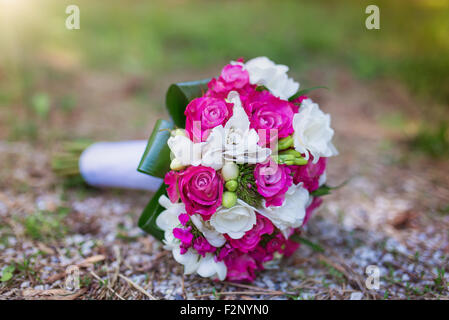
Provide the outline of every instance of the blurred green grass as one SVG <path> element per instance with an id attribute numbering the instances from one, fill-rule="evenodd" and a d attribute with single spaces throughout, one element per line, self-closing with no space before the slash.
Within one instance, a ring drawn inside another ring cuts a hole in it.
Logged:
<path id="1" fill-rule="evenodd" d="M 395 79 L 406 84 L 414 96 L 447 106 L 449 99 L 449 0 L 376 1 L 371 2 L 351 0 L 279 1 L 257 0 L 236 1 L 176 0 L 128 1 L 110 0 L 105 2 L 82 0 L 75 1 L 81 11 L 81 30 L 71 31 L 64 27 L 66 6 L 74 2 L 70 0 L 38 0 L 28 4 L 27 11 L 21 7 L 15 21 L 9 25 L 8 36 L 1 37 L 0 46 L 0 106 L 21 103 L 30 105 L 28 112 L 48 113 L 45 105 L 51 102 L 51 93 L 47 102 L 42 98 L 52 83 L 65 80 L 71 76 L 66 67 L 75 67 L 81 70 L 97 70 L 127 75 L 143 75 L 157 81 L 170 73 L 216 68 L 225 62 L 238 57 L 248 58 L 265 55 L 278 62 L 289 65 L 295 74 L 315 68 L 326 70 L 338 65 L 348 68 L 361 79 Z M 366 30 L 365 25 L 365 7 L 370 4 L 377 4 L 380 9 L 380 30 Z M 72 111 L 77 95 L 69 92 L 72 100 L 69 108 L 63 97 L 58 97 L 62 109 Z M 32 136 L 36 129 L 25 127 L 16 130 Z"/>

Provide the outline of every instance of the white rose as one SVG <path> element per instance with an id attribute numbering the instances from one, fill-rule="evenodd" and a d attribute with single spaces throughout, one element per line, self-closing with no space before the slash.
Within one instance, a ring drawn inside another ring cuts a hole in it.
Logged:
<path id="1" fill-rule="evenodd" d="M 244 68 L 248 71 L 251 84 L 263 85 L 275 96 L 285 100 L 294 95 L 299 90 L 299 83 L 288 77 L 287 73 L 289 69 L 286 65 L 278 65 L 266 57 L 258 57 L 248 61 L 244 64 Z"/>
<path id="2" fill-rule="evenodd" d="M 224 236 L 220 233 L 215 230 L 211 225 L 209 221 L 204 221 L 200 215 L 195 214 L 190 217 L 191 220 L 196 227 L 204 236 L 209 243 L 213 246 L 218 248 L 223 246 L 225 244 L 226 240 Z"/>
<path id="3" fill-rule="evenodd" d="M 256 218 L 255 209 L 247 204 L 243 200 L 238 199 L 237 204 L 230 208 L 220 207 L 216 212 L 210 219 L 210 223 L 215 229 L 217 231 L 223 234 L 226 234 L 233 239 L 240 239 L 247 231 L 251 230 L 254 224 L 256 224 Z"/>
<path id="4" fill-rule="evenodd" d="M 207 253 L 199 262 L 197 272 L 200 276 L 208 278 L 218 277 L 218 279 L 222 281 L 226 278 L 227 272 L 227 268 L 224 262 L 222 261 L 216 262 L 213 255 L 209 253 Z"/>
<path id="5" fill-rule="evenodd" d="M 266 207 L 264 202 L 264 208 L 258 210 L 258 212 L 270 220 L 275 226 L 281 230 L 285 237 L 289 237 L 289 231 L 293 228 L 297 228 L 302 225 L 306 214 L 306 209 L 309 204 L 309 192 L 304 188 L 301 183 L 297 185 L 292 185 L 285 194 L 285 199 L 282 205 L 277 207 L 275 206 Z"/>
<path id="6" fill-rule="evenodd" d="M 314 158 L 312 163 L 317 163 L 320 157 L 330 157 L 338 154 L 338 152 L 332 143 L 332 138 L 334 134 L 334 130 L 330 126 L 331 119 L 329 114 L 325 114 L 320 110 L 319 106 L 310 99 L 306 99 L 302 103 L 298 113 L 294 115 L 293 119 L 294 139 L 294 146 L 297 151 L 305 155 L 305 159 L 309 159 L 309 152 Z"/>

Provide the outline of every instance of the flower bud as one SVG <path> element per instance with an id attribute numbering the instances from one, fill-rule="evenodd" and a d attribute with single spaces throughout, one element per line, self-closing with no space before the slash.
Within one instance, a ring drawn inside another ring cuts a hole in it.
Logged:
<path id="1" fill-rule="evenodd" d="M 186 133 L 185 129 L 178 129 L 180 128 L 173 130 L 172 129 L 171 134 L 173 136 L 187 136 Z"/>
<path id="2" fill-rule="evenodd" d="M 278 141 L 278 150 L 284 150 L 289 148 L 293 146 L 293 143 L 294 141 L 292 136 L 288 136 L 284 138 L 283 138 Z"/>
<path id="3" fill-rule="evenodd" d="M 225 188 L 230 191 L 233 192 L 237 189 L 238 184 L 236 180 L 230 180 L 225 183 Z"/>
<path id="4" fill-rule="evenodd" d="M 177 171 L 181 170 L 185 168 L 177 158 L 176 158 L 171 161 L 170 166 L 171 170 Z"/>
<path id="5" fill-rule="evenodd" d="M 226 191 L 223 193 L 222 204 L 223 206 L 227 208 L 231 208 L 232 207 L 236 204 L 237 200 L 237 196 L 235 192 Z"/>
<path id="6" fill-rule="evenodd" d="M 231 162 L 226 162 L 223 167 L 221 172 L 224 179 L 226 181 L 232 180 L 237 178 L 239 174 L 239 169 L 237 165 L 235 163 Z"/>

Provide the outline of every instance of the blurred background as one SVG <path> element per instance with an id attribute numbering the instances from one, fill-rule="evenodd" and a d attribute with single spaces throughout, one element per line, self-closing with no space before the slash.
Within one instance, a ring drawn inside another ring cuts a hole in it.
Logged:
<path id="1" fill-rule="evenodd" d="M 383 89 L 393 86 L 402 86 L 419 107 L 413 134 L 429 135 L 437 150 L 418 144 L 419 148 L 432 154 L 438 154 L 448 149 L 448 140 L 438 136 L 447 128 L 447 105 L 449 98 L 449 17 L 448 0 L 376 1 L 381 10 L 381 30 L 366 30 L 365 25 L 367 1 L 313 1 L 125 1 L 114 0 L 106 2 L 52 0 L 0 0 L 1 27 L 0 54 L 0 138 L 5 140 L 48 141 L 66 137 L 100 135 L 105 138 L 125 138 L 137 132 L 145 138 L 152 123 L 148 112 L 163 113 L 164 92 L 170 83 L 218 74 L 223 64 L 239 57 L 250 58 L 264 54 L 277 62 L 290 66 L 292 75 L 305 87 L 324 84 L 332 89 L 337 69 L 342 69 L 363 83 L 389 83 Z M 76 3 L 81 10 L 81 30 L 65 29 L 66 6 Z M 404 126 L 411 115 L 398 107 L 384 116 Z M 311 70 L 322 72 L 322 83 L 315 83 L 308 74 Z M 118 120 L 123 133 L 114 129 Z M 386 92 L 378 89 L 379 98 Z"/>
<path id="2" fill-rule="evenodd" d="M 361 246 L 374 256 L 385 254 L 385 246 L 371 241 L 366 232 L 378 232 L 387 239 L 393 238 L 406 248 L 408 259 L 417 252 L 432 266 L 424 269 L 430 281 L 440 279 L 432 290 L 424 292 L 425 283 L 418 277 L 413 285 L 405 288 L 398 285 L 393 272 L 388 289 L 373 297 L 438 296 L 445 292 L 440 272 L 430 267 L 448 266 L 449 186 L 449 0 L 370 1 L 352 0 L 279 1 L 120 0 L 97 1 L 79 0 L 0 0 L 0 248 L 16 248 L 8 253 L 1 249 L 0 266 L 12 266 L 13 271 L 0 286 L 0 294 L 28 279 L 26 287 L 41 284 L 29 274 L 40 274 L 44 264 L 51 272 L 62 271 L 58 259 L 48 263 L 40 256 L 40 266 L 30 267 L 33 256 L 23 248 L 39 248 L 40 255 L 50 256 L 62 247 L 71 252 L 65 257 L 71 261 L 102 253 L 108 261 L 116 256 L 111 244 L 118 245 L 133 258 L 127 266 L 132 275 L 148 274 L 151 268 L 146 259 L 154 253 L 136 227 L 136 220 L 149 197 L 148 193 L 94 190 L 86 188 L 68 189 L 51 171 L 51 156 L 63 142 L 76 139 L 107 140 L 148 139 L 156 119 L 169 117 L 164 108 L 165 92 L 171 83 L 218 76 L 223 65 L 240 57 L 247 59 L 263 55 L 290 68 L 289 74 L 301 83 L 301 87 L 326 86 L 329 90 L 317 90 L 310 94 L 332 118 L 336 143 L 341 155 L 329 161 L 329 185 L 336 185 L 352 176 L 351 182 L 331 196 L 316 221 L 334 221 L 331 225 L 311 227 L 310 237 L 344 256 L 344 250 Z M 380 30 L 367 30 L 365 7 L 374 3 L 380 7 Z M 76 4 L 80 9 L 80 30 L 68 30 L 65 26 L 67 5 Z M 92 298 L 103 298 L 107 291 L 89 283 L 85 285 Z M 146 287 L 149 279 L 133 280 Z M 348 231 L 364 231 L 355 238 Z M 327 270 L 329 261 L 316 267 Z M 304 266 L 299 259 L 292 267 Z M 325 279 L 340 281 L 332 274 Z M 171 266 L 168 256 L 163 265 Z M 353 270 L 363 262 L 354 262 Z"/>

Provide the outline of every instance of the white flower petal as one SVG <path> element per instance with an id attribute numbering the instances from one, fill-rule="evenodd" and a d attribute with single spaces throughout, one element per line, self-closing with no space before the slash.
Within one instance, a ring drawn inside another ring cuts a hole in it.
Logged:
<path id="1" fill-rule="evenodd" d="M 179 136 L 170 137 L 167 142 L 168 145 L 175 158 L 184 166 L 193 165 L 199 165 L 201 162 L 201 151 L 203 143 L 193 143 L 188 137 L 177 135 Z"/>
<path id="2" fill-rule="evenodd" d="M 209 278 L 217 276 L 222 282 L 226 277 L 227 273 L 227 268 L 224 262 L 222 261 L 219 262 L 215 261 L 214 257 L 212 254 L 208 253 L 205 257 L 201 258 L 197 271 L 198 274 L 203 277 Z"/>
<path id="3" fill-rule="evenodd" d="M 259 57 L 252 59 L 245 63 L 244 68 L 248 71 L 251 84 L 263 85 L 275 96 L 285 100 L 294 95 L 299 90 L 299 83 L 288 77 L 287 73 L 289 69 L 286 65 L 278 65 L 266 57 Z"/>
<path id="4" fill-rule="evenodd" d="M 282 206 L 275 207 L 271 206 L 262 208 L 257 211 L 269 219 L 270 219 L 275 226 L 281 230 L 285 237 L 288 237 L 291 229 L 300 227 L 303 223 L 306 213 L 306 209 L 309 202 L 309 192 L 304 188 L 301 183 L 297 185 L 292 185 L 286 193 L 284 202 L 283 202 Z"/>
<path id="5" fill-rule="evenodd" d="M 163 194 L 159 199 L 159 204 L 167 209 L 163 211 L 159 214 L 156 220 L 156 224 L 161 230 L 166 231 L 170 231 L 174 228 L 180 223 L 178 218 L 181 213 L 185 213 L 185 205 L 182 203 L 173 203 Z"/>
<path id="6" fill-rule="evenodd" d="M 256 218 L 255 209 L 247 204 L 243 200 L 238 199 L 237 204 L 230 208 L 220 207 L 210 219 L 210 223 L 215 229 L 217 231 L 223 234 L 226 234 L 233 239 L 239 239 L 256 224 Z"/>
<path id="7" fill-rule="evenodd" d="M 226 240 L 224 236 L 220 233 L 216 231 L 209 221 L 204 221 L 201 216 L 195 214 L 195 215 L 190 216 L 193 223 L 196 227 L 204 236 L 209 243 L 213 246 L 218 248 L 223 246 L 225 244 Z"/>
<path id="8" fill-rule="evenodd" d="M 173 256 L 176 261 L 184 266 L 184 273 L 187 274 L 191 274 L 197 271 L 198 268 L 200 264 L 199 260 L 200 256 L 200 255 L 196 253 L 193 249 L 189 249 L 186 253 L 182 254 L 181 254 L 179 245 L 172 250 Z"/>
<path id="9" fill-rule="evenodd" d="M 330 126 L 330 115 L 322 112 L 317 104 L 313 103 L 311 99 L 305 99 L 302 103 L 298 113 L 294 115 L 293 120 L 294 136 L 294 146 L 297 151 L 304 154 L 306 159 L 309 159 L 310 153 L 314 158 L 313 163 L 317 163 L 320 157 L 330 157 L 338 154 L 338 152 L 332 143 L 332 139 L 335 131 Z"/>

